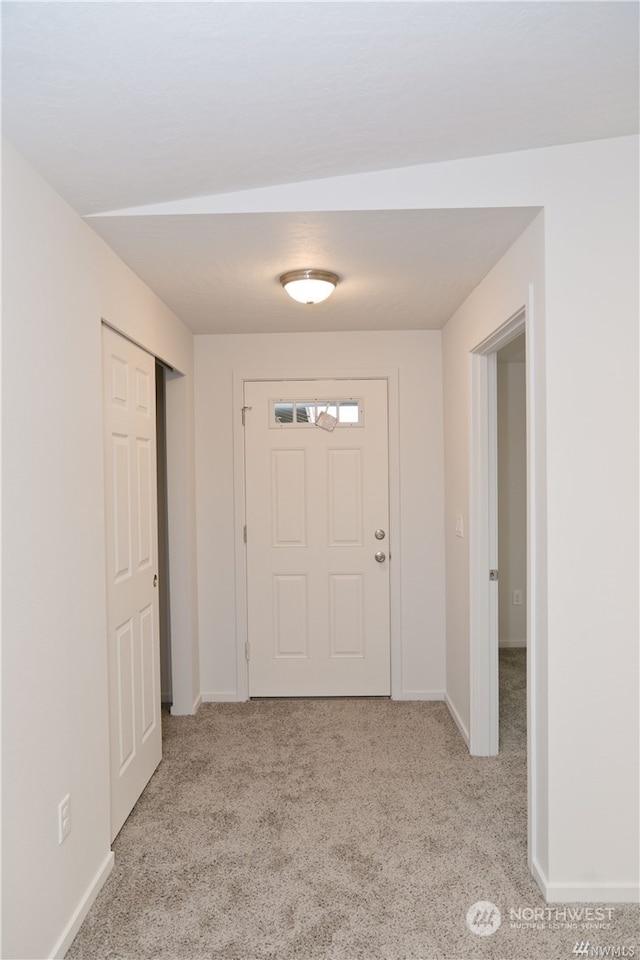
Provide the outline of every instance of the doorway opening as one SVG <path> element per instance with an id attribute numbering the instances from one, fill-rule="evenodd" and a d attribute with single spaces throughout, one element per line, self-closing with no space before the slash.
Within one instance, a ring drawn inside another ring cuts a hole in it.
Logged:
<path id="1" fill-rule="evenodd" d="M 497 352 L 497 466 L 498 582 L 498 712 L 499 716 L 498 749 L 521 750 L 526 742 L 527 524 L 526 469 L 526 357 L 525 333 L 521 334 Z"/>
<path id="2" fill-rule="evenodd" d="M 498 413 L 498 353 L 526 332 L 524 307 L 478 345 L 471 354 L 471 391 L 472 405 L 471 428 L 470 535 L 470 632 L 471 648 L 470 671 L 470 753 L 477 756 L 495 756 L 499 749 L 499 576 Z M 530 546 L 527 542 L 525 549 L 525 571 L 528 566 Z M 524 476 L 529 477 L 531 465 L 528 461 Z M 526 383 L 527 367 L 525 350 L 524 377 Z M 523 590 L 523 600 L 526 595 L 526 586 L 513 588 Z"/>
<path id="3" fill-rule="evenodd" d="M 526 585 L 522 588 L 525 623 L 524 639 L 526 649 L 512 647 L 524 661 L 525 679 L 521 674 L 515 685 L 521 688 L 515 696 L 520 698 L 517 722 L 526 738 L 527 816 L 527 841 L 530 870 L 537 876 L 532 854 L 536 843 L 538 781 L 536 761 L 536 612 L 538 603 L 536 564 L 537 529 L 535 479 L 539 467 L 534 414 L 534 352 L 535 330 L 526 320 L 532 315 L 533 303 L 531 295 L 525 312 L 524 307 L 498 328 L 471 352 L 470 536 L 470 754 L 478 756 L 496 756 L 499 748 L 499 611 L 498 580 L 490 578 L 490 571 L 498 571 L 499 522 L 498 511 L 498 353 L 521 336 L 525 337 L 524 372 L 526 526 L 525 553 Z M 509 647 L 504 647 L 504 660 L 510 655 Z M 510 734 L 503 729 L 503 737 Z"/>
<path id="4" fill-rule="evenodd" d="M 307 428 L 303 417 L 302 426 L 296 428 L 298 409 L 289 423 L 289 408 L 282 410 L 279 401 L 291 399 L 282 396 L 282 386 L 303 380 L 313 381 L 315 386 L 322 380 L 332 381 L 334 389 L 347 380 L 358 381 L 385 380 L 387 385 L 387 411 L 388 427 L 387 446 L 388 496 L 388 528 L 376 522 L 367 528 L 375 543 L 389 544 L 387 548 L 376 546 L 373 555 L 379 550 L 387 555 L 386 562 L 373 561 L 378 572 L 388 570 L 389 628 L 390 694 L 392 699 L 403 699 L 402 666 L 402 624 L 400 603 L 394 601 L 401 593 L 401 574 L 399 533 L 400 527 L 399 495 L 400 485 L 400 464 L 398 431 L 399 413 L 399 395 L 398 372 L 396 368 L 342 368 L 338 376 L 333 369 L 289 370 L 286 366 L 282 369 L 263 371 L 235 371 L 233 377 L 234 408 L 240 412 L 246 403 L 245 391 L 250 383 L 271 381 L 273 385 L 274 416 L 278 416 L 282 431 L 299 430 L 303 435 Z M 249 689 L 249 664 L 247 652 L 251 657 L 248 616 L 247 543 L 244 539 L 244 526 L 248 526 L 247 539 L 251 537 L 245 509 L 246 504 L 245 417 L 237 416 L 234 427 L 234 505 L 236 525 L 236 645 L 237 687 L 231 699 L 246 700 L 257 694 Z M 355 426 L 336 426 L 336 430 L 359 432 Z M 387 532 L 381 542 L 375 535 L 379 527 Z M 359 390 L 352 390 L 356 399 L 361 396 Z M 351 409 L 354 414 L 357 406 L 351 403 Z M 394 562 L 390 562 L 393 548 Z M 384 696 L 388 696 L 389 690 L 385 689 Z"/>

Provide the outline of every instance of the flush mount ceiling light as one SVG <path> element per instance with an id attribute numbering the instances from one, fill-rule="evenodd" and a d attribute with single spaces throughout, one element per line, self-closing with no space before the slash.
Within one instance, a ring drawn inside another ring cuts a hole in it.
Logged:
<path id="1" fill-rule="evenodd" d="M 305 304 L 317 304 L 327 299 L 333 292 L 340 279 L 338 275 L 332 272 L 316 269 L 301 269 L 287 272 L 281 275 L 279 279 L 281 284 L 289 296 L 298 302 Z"/>

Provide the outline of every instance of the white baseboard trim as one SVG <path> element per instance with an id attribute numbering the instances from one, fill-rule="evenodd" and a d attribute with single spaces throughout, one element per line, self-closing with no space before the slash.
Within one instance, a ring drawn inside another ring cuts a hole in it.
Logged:
<path id="1" fill-rule="evenodd" d="M 470 748 L 470 737 L 469 733 L 452 701 L 450 700 L 449 695 L 445 693 L 444 699 L 447 707 L 468 749 Z"/>
<path id="2" fill-rule="evenodd" d="M 51 960 L 62 960 L 69 948 L 101 889 L 112 871 L 114 863 L 114 852 L 110 851 L 82 898 L 50 955 Z"/>
<path id="3" fill-rule="evenodd" d="M 543 896 L 547 899 L 547 890 L 548 882 L 544 873 L 540 868 L 535 858 L 530 858 L 529 863 L 529 869 Z"/>
<path id="4" fill-rule="evenodd" d="M 631 884 L 617 884 L 611 883 L 595 884 L 551 884 L 547 886 L 546 897 L 548 903 L 568 902 L 603 903 L 640 903 L 640 886 Z"/>
<path id="5" fill-rule="evenodd" d="M 201 694 L 201 703 L 226 702 L 241 702 L 241 699 L 236 691 L 214 691 L 212 692 L 205 692 Z"/>
<path id="6" fill-rule="evenodd" d="M 526 639 L 506 639 L 499 641 L 499 648 L 526 648 Z"/>
<path id="7" fill-rule="evenodd" d="M 170 712 L 171 716 L 192 716 L 196 714 L 202 702 L 202 695 L 199 694 L 189 709 L 186 710 L 177 708 L 175 703 L 171 704 Z"/>
<path id="8" fill-rule="evenodd" d="M 534 860 L 531 865 L 531 871 L 547 902 L 552 903 L 609 903 L 614 904 L 640 903 L 640 885 L 631 883 L 550 883 Z"/>
<path id="9" fill-rule="evenodd" d="M 444 691 L 440 690 L 402 690 L 398 697 L 391 697 L 395 700 L 410 701 L 440 701 L 444 700 Z"/>

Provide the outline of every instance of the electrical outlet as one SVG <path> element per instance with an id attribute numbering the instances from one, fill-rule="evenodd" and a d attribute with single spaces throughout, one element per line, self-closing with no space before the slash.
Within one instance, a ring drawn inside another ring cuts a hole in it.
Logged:
<path id="1" fill-rule="evenodd" d="M 513 595 L 512 599 L 513 605 L 523 605 L 523 591 L 518 589 L 513 591 Z"/>
<path id="2" fill-rule="evenodd" d="M 59 834 L 58 841 L 61 845 L 71 830 L 71 813 L 70 794 L 67 794 L 60 802 L 58 806 L 58 822 Z"/>

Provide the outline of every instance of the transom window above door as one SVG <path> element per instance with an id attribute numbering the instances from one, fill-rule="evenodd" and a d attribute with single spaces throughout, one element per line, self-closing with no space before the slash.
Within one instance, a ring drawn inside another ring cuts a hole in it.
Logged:
<path id="1" fill-rule="evenodd" d="M 358 427 L 363 425 L 363 405 L 360 399 L 349 398 L 338 400 L 330 400 L 278 399 L 272 401 L 272 416 L 270 422 L 271 427 L 303 427 L 316 426 L 322 414 L 326 414 L 335 419 L 337 427 Z"/>

